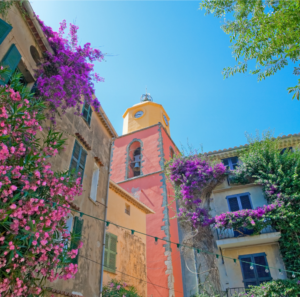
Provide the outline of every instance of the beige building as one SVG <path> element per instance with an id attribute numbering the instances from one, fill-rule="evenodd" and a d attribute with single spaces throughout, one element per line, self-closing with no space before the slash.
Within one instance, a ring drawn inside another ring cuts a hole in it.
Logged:
<path id="1" fill-rule="evenodd" d="M 69 111 L 61 119 L 57 118 L 57 130 L 62 131 L 67 139 L 65 150 L 51 160 L 53 171 L 61 171 L 71 169 L 81 173 L 83 177 L 82 181 L 83 193 L 80 197 L 76 197 L 72 205 L 73 209 L 79 210 L 84 213 L 104 220 L 106 211 L 109 181 L 109 172 L 112 140 L 117 134 L 102 108 L 97 113 L 89 106 L 85 106 L 84 116 L 75 116 L 73 111 Z M 28 14 L 23 15 L 17 0 L 8 12 L 6 20 L 0 18 L 0 60 L 3 65 L 9 66 L 12 72 L 18 69 L 24 76 L 24 81 L 30 89 L 34 83 L 34 70 L 37 66 L 38 60 L 42 57 L 42 53 L 51 49 L 40 27 L 29 2 L 24 1 L 23 6 Z M 48 284 L 55 296 L 75 296 L 100 297 L 100 287 L 103 270 L 102 262 L 104 241 L 104 223 L 85 216 L 81 219 L 77 212 L 72 212 L 67 221 L 68 230 L 80 233 L 84 244 L 75 260 L 78 265 L 78 272 L 75 278 L 67 281 L 59 280 Z M 11 76 L 6 76 L 5 84 Z"/>
<path id="2" fill-rule="evenodd" d="M 137 232 L 146 233 L 146 215 L 150 215 L 155 212 L 142 203 L 136 198 L 114 182 L 110 181 L 107 219 L 110 223 L 106 232 L 106 242 L 104 266 L 104 285 L 110 284 L 111 279 L 116 279 L 129 285 L 133 285 L 137 290 L 138 294 L 143 297 L 147 297 L 147 279 L 146 256 L 146 236 Z"/>
<path id="3" fill-rule="evenodd" d="M 221 255 L 217 261 L 220 277 L 222 291 L 227 291 L 227 296 L 231 296 L 236 292 L 244 292 L 249 285 L 258 285 L 264 281 L 280 279 L 286 279 L 286 274 L 278 269 L 284 270 L 285 268 L 281 255 L 278 242 L 281 235 L 269 226 L 258 235 L 251 236 L 251 231 L 247 230 L 242 230 L 242 234 L 232 230 L 226 230 L 224 233 L 218 230 L 214 233 L 215 241 L 215 252 Z M 229 180 L 227 179 L 213 190 L 211 198 L 211 211 L 213 216 L 230 211 L 235 211 L 243 209 L 253 209 L 267 204 L 261 186 L 255 184 L 237 185 L 230 184 Z M 238 148 L 220 150 L 207 153 L 211 158 L 221 161 L 232 171 L 240 161 L 238 160 L 239 150 L 247 146 L 242 146 Z M 300 134 L 279 137 L 282 148 L 297 147 L 300 142 Z M 225 257 L 237 259 L 244 261 L 278 268 L 277 270 L 273 269 L 265 269 L 258 266 L 234 261 Z"/>

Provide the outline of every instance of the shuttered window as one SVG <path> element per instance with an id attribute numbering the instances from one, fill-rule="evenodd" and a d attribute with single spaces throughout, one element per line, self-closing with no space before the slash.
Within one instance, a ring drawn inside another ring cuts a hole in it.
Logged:
<path id="1" fill-rule="evenodd" d="M 3 75 L 1 79 L 0 84 L 4 85 L 7 84 L 10 78 L 16 69 L 21 59 L 21 55 L 18 50 L 14 43 L 13 43 L 4 57 L 1 62 L 1 65 L 8 68 L 9 72 L 7 74 Z"/>
<path id="2" fill-rule="evenodd" d="M 117 236 L 113 234 L 109 233 L 106 233 L 105 244 L 105 252 L 104 265 L 104 269 L 110 272 L 111 272 L 115 273 L 116 269 L 116 265 L 117 247 Z"/>
<path id="3" fill-rule="evenodd" d="M 89 126 L 91 122 L 92 113 L 92 109 L 90 105 L 85 102 L 83 106 L 82 115 L 84 119 L 88 124 Z"/>
<path id="4" fill-rule="evenodd" d="M 72 249 L 77 249 L 79 242 L 80 241 L 82 236 L 83 220 L 82 218 L 76 216 L 74 219 L 74 222 L 72 235 L 72 239 L 70 247 Z M 77 264 L 78 262 L 78 258 L 79 250 L 78 253 L 76 257 L 70 261 L 74 264 Z"/>
<path id="5" fill-rule="evenodd" d="M 0 44 L 1 44 L 12 29 L 12 26 L 5 22 L 4 20 L 0 19 Z"/>
<path id="6" fill-rule="evenodd" d="M 243 280 L 245 288 L 249 288 L 247 287 L 251 285 L 257 286 L 265 282 L 272 280 L 265 253 L 259 253 L 261 254 L 256 254 L 239 256 L 243 278 Z M 258 264 L 263 266 L 254 265 Z M 244 262 L 249 262 L 247 263 Z"/>
<path id="7" fill-rule="evenodd" d="M 238 165 L 238 157 L 232 157 L 230 158 L 222 159 L 223 164 L 228 168 L 226 169 L 234 170 Z"/>
<path id="8" fill-rule="evenodd" d="M 99 177 L 99 172 L 100 172 L 99 168 L 95 162 L 94 165 L 92 180 L 91 189 L 90 198 L 94 201 L 98 200 L 97 199 L 97 193 Z"/>
<path id="9" fill-rule="evenodd" d="M 244 193 L 242 194 L 234 195 L 226 197 L 228 202 L 229 210 L 232 212 L 241 210 L 246 209 L 252 209 L 251 199 L 250 198 L 250 194 L 248 193 Z M 236 237 L 253 234 L 253 230 L 244 228 L 240 228 L 240 229 L 234 231 L 234 236 Z"/>
<path id="10" fill-rule="evenodd" d="M 77 176 L 78 173 L 80 173 L 81 178 L 81 182 L 82 184 L 84 172 L 87 154 L 87 153 L 78 142 L 76 139 L 75 142 L 72 157 L 71 161 L 70 168 L 71 173 Z"/>

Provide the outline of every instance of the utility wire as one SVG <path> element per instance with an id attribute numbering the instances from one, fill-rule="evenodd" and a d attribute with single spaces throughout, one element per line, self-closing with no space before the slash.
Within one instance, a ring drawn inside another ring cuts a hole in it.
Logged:
<path id="1" fill-rule="evenodd" d="M 173 291 L 181 293 L 182 293 L 184 292 L 176 291 L 176 290 L 165 287 L 155 284 L 154 284 L 151 282 L 145 281 L 147 280 L 140 279 L 131 275 L 125 273 L 117 270 L 115 270 L 115 271 L 125 275 L 136 279 L 150 284 L 154 286 L 162 288 Z M 100 263 L 86 257 L 81 255 L 78 256 L 84 258 L 101 266 L 108 268 L 107 266 L 103 265 Z"/>
<path id="2" fill-rule="evenodd" d="M 208 251 L 199 249 L 199 248 L 192 246 L 183 245 L 179 243 L 173 242 L 169 240 L 157 237 L 132 229 L 117 224 L 109 221 L 98 218 L 77 210 L 75 210 L 52 201 L 49 203 L 52 203 L 53 207 L 58 206 L 68 209 L 74 212 L 79 213 L 80 217 L 86 216 L 97 220 L 105 223 L 107 228 L 111 223 L 111 225 L 115 225 L 116 227 L 120 227 L 130 231 L 133 236 L 135 232 L 155 239 L 155 244 L 159 240 L 164 241 L 177 246 L 177 248 L 184 247 L 189 248 L 195 250 L 198 254 L 200 253 L 204 253 L 208 254 L 213 255 L 218 259 L 220 257 L 230 259 L 234 261 L 235 264 L 237 260 L 238 262 L 250 264 L 250 270 L 254 265 L 256 266 L 260 266 L 265 268 L 266 269 L 274 269 L 282 273 L 283 271 L 287 272 L 292 273 L 293 278 L 296 274 L 300 276 L 300 272 L 292 271 L 264 265 L 250 262 L 218 254 Z M 41 200 L 48 201 L 45 199 L 39 199 Z"/>

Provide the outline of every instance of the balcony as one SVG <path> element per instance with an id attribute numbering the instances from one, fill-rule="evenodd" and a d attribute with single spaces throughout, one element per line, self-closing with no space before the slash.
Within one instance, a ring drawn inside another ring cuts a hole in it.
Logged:
<path id="1" fill-rule="evenodd" d="M 259 235 L 252 235 L 252 230 L 246 229 L 242 229 L 238 231 L 234 231 L 233 229 L 217 230 L 217 236 L 218 240 L 216 242 L 218 247 L 222 248 L 222 249 L 239 247 L 255 245 L 278 242 L 282 233 L 278 232 L 270 226 L 268 226 L 261 231 Z"/>

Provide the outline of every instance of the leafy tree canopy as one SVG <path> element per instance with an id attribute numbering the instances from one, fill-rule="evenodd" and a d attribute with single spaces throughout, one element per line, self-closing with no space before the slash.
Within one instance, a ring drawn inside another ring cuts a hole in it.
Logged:
<path id="1" fill-rule="evenodd" d="M 260 81 L 282 69 L 290 62 L 296 64 L 300 58 L 300 49 L 299 45 L 300 37 L 300 0 L 203 0 L 200 4 L 200 8 L 206 10 L 206 14 L 212 14 L 219 18 L 224 18 L 224 24 L 221 26 L 225 33 L 230 35 L 230 41 L 232 45 L 233 54 L 237 62 L 237 66 L 224 68 L 223 73 L 226 78 L 238 73 L 246 73 L 248 70 L 248 61 L 256 61 L 255 68 L 248 71 L 252 74 L 257 74 Z M 293 94 L 293 98 L 299 100 L 300 94 L 300 79 L 298 79 L 298 85 L 288 88 L 288 92 Z M 293 75 L 300 75 L 300 67 L 295 65 Z M 226 14 L 230 19 L 225 19 Z"/>

